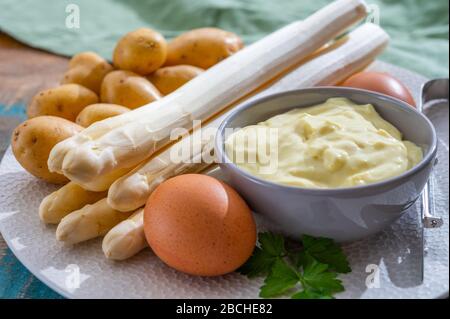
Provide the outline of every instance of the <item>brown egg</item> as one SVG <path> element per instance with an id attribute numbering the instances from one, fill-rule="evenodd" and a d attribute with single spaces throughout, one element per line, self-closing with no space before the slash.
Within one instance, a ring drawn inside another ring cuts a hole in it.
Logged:
<path id="1" fill-rule="evenodd" d="M 187 174 L 172 178 L 159 185 L 149 198 L 145 207 L 144 218 L 144 228 L 147 241 L 157 256 L 168 265 L 178 270 L 192 275 L 211 276 L 221 275 L 234 271 L 244 263 L 252 254 L 256 241 L 256 227 L 251 211 L 245 202 L 234 189 L 222 182 L 212 177 L 198 174 Z"/>
<path id="2" fill-rule="evenodd" d="M 372 72 L 362 72 L 356 74 L 352 76 L 343 83 L 342 86 L 349 87 L 358 88 L 372 91 L 388 95 L 401 100 L 415 107 L 416 105 L 414 99 L 409 91 L 404 84 L 403 84 L 398 80 L 390 75 L 386 73 Z"/>

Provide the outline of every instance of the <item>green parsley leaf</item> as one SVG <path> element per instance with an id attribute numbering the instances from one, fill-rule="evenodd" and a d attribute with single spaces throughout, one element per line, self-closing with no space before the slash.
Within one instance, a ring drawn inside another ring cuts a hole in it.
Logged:
<path id="1" fill-rule="evenodd" d="M 280 235 L 265 232 L 259 234 L 259 244 L 261 248 L 256 247 L 252 255 L 246 263 L 238 269 L 239 273 L 246 275 L 251 278 L 260 275 L 269 273 L 271 269 L 273 264 L 279 259 L 283 257 L 286 253 L 284 242 L 284 238 Z"/>
<path id="2" fill-rule="evenodd" d="M 260 293 L 260 297 L 267 298 L 276 296 L 281 294 L 294 287 L 299 282 L 299 277 L 295 270 L 290 267 L 284 260 L 278 259 L 273 265 L 272 270 L 268 277 L 265 279 L 264 284 L 261 288 Z"/>
<path id="3" fill-rule="evenodd" d="M 302 263 L 303 269 L 303 273 L 300 280 L 304 288 L 307 289 L 308 288 L 321 293 L 328 295 L 339 292 L 344 291 L 344 288 L 341 281 L 337 277 L 337 273 L 328 271 L 328 265 L 319 262 L 307 252 L 301 252 L 302 256 L 300 259 Z"/>
<path id="4" fill-rule="evenodd" d="M 269 254 L 269 255 L 274 256 L 280 257 L 286 254 L 284 239 L 282 235 L 270 233 L 270 232 L 259 233 L 259 242 L 261 246 L 261 248 Z"/>
<path id="5" fill-rule="evenodd" d="M 329 265 L 329 268 L 334 270 L 340 273 L 347 273 L 351 271 L 348 260 L 339 245 L 336 244 L 332 239 L 324 238 L 315 238 L 311 236 L 307 235 L 303 235 L 302 240 L 305 251 L 320 262 Z"/>
<path id="6" fill-rule="evenodd" d="M 256 247 L 252 255 L 247 262 L 238 269 L 241 274 L 246 275 L 250 278 L 256 277 L 256 276 L 269 273 L 274 263 L 278 258 L 270 255 L 258 247 Z"/>
<path id="7" fill-rule="evenodd" d="M 333 240 L 325 238 L 315 238 L 307 235 L 303 236 L 302 242 L 287 241 L 280 235 L 267 232 L 260 233 L 257 246 L 249 259 L 238 271 L 249 277 L 263 275 L 267 276 L 260 291 L 260 297 L 268 298 L 285 294 L 289 291 L 295 292 L 291 297 L 295 299 L 328 299 L 333 298 L 333 294 L 344 290 L 342 283 L 337 277 L 337 272 L 347 272 L 351 271 L 349 264 L 341 249 Z M 300 292 L 294 289 L 301 288 Z"/>

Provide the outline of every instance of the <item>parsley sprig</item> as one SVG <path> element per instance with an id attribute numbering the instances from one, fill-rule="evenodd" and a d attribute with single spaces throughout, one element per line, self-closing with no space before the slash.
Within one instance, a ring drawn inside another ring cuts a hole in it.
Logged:
<path id="1" fill-rule="evenodd" d="M 258 244 L 249 260 L 238 271 L 251 278 L 262 275 L 266 276 L 264 283 L 260 290 L 260 297 L 269 298 L 289 293 L 293 299 L 331 299 L 335 293 L 345 291 L 342 282 L 337 277 L 339 273 L 347 273 L 351 271 L 348 261 L 342 250 L 333 240 L 325 238 L 317 238 L 306 235 L 302 236 L 301 245 L 288 245 L 283 236 L 269 232 L 259 233 Z"/>

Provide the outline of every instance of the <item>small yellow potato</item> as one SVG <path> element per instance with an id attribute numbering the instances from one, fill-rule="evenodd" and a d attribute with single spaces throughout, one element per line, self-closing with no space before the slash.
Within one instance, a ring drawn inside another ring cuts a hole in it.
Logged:
<path id="1" fill-rule="evenodd" d="M 182 34 L 169 42 L 168 47 L 167 59 L 165 65 L 169 66 L 174 65 L 186 64 L 195 66 L 206 69 L 212 66 L 240 50 L 243 46 L 243 42 L 236 34 L 216 28 L 201 28 L 192 30 Z"/>
<path id="2" fill-rule="evenodd" d="M 61 84 L 65 84 L 72 83 L 79 84 L 91 90 L 97 94 L 99 94 L 102 81 L 106 74 L 112 71 L 113 69 L 112 65 L 108 63 L 105 59 L 93 52 L 83 52 L 73 56 L 69 63 L 69 68 L 64 75 Z"/>
<path id="3" fill-rule="evenodd" d="M 113 63 L 119 69 L 132 71 L 139 74 L 144 75 L 148 74 L 156 70 L 164 64 L 167 54 L 167 44 L 165 38 L 159 33 L 153 30 L 146 28 L 141 28 L 128 33 L 119 40 L 114 50 L 113 57 Z"/>
<path id="4" fill-rule="evenodd" d="M 86 107 L 80 112 L 76 119 L 76 123 L 84 127 L 88 127 L 93 123 L 108 118 L 128 112 L 130 109 L 126 107 L 114 104 L 100 103 L 96 104 L 93 104 Z"/>
<path id="5" fill-rule="evenodd" d="M 68 181 L 66 177 L 60 174 L 49 172 L 47 164 L 48 157 L 51 150 L 56 144 L 78 133 L 83 129 L 81 126 L 62 118 L 51 116 L 40 116 L 28 120 L 20 124 L 14 131 L 11 139 L 12 149 L 15 157 L 24 169 L 33 175 L 48 182 L 58 184 L 64 183 Z"/>
<path id="6" fill-rule="evenodd" d="M 194 66 L 186 65 L 177 65 L 175 66 L 163 67 L 151 74 L 148 78 L 164 96 L 174 91 L 200 74 L 205 71 L 202 69 Z"/>
<path id="7" fill-rule="evenodd" d="M 27 114 L 29 118 L 45 115 L 50 115 L 64 118 L 70 121 L 74 121 L 79 113 L 87 106 L 98 102 L 98 95 L 91 90 L 78 84 L 65 84 L 55 88 L 44 90 L 35 95 L 28 106 L 27 110 Z"/>
<path id="8" fill-rule="evenodd" d="M 109 103 L 121 105 L 133 109 L 144 105 L 159 99 L 161 98 L 161 94 L 153 84 L 149 80 L 144 77 L 130 71 L 117 70 L 110 73 L 105 77 L 101 87 L 101 101 L 105 103 Z"/>

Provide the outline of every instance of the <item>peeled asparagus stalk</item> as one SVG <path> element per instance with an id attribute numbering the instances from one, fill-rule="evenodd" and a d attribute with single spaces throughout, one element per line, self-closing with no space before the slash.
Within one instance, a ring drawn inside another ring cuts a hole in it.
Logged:
<path id="1" fill-rule="evenodd" d="M 121 222 L 110 230 L 103 239 L 102 248 L 105 255 L 108 259 L 117 260 L 123 260 L 131 257 L 143 249 L 148 246 L 145 236 L 143 226 L 144 210 L 142 207 L 127 219 Z"/>
<path id="2" fill-rule="evenodd" d="M 362 25 L 334 44 L 327 49 L 319 56 L 310 61 L 283 77 L 273 85 L 264 91 L 258 96 L 252 97 L 251 99 L 279 92 L 289 86 L 293 89 L 296 88 L 304 88 L 318 86 L 326 86 L 339 84 L 355 73 L 364 69 L 370 64 L 385 50 L 389 43 L 390 39 L 389 35 L 379 26 L 371 23 L 367 23 Z M 293 82 L 295 87 L 291 86 Z"/>
<path id="3" fill-rule="evenodd" d="M 206 167 L 211 163 L 209 155 L 213 150 L 213 142 L 216 129 L 231 110 L 207 125 L 208 130 L 203 129 L 182 140 L 157 156 L 151 158 L 126 175 L 120 178 L 111 185 L 108 194 L 108 204 L 115 209 L 122 211 L 129 211 L 144 205 L 151 192 L 164 180 L 182 173 L 194 173 Z M 276 82 L 266 90 L 252 98 L 255 98 L 285 90 L 299 88 L 303 88 L 321 85 L 334 85 L 341 82 L 354 73 L 362 69 L 372 62 L 385 48 L 389 41 L 388 35 L 378 26 L 371 24 L 365 24 L 352 32 L 318 56 L 296 69 Z M 192 155 L 179 163 L 173 162 L 174 154 L 178 154 L 184 147 L 194 142 L 198 146 L 190 149 Z"/>
<path id="4" fill-rule="evenodd" d="M 109 207 L 105 198 L 91 205 L 87 205 L 80 209 L 72 212 L 63 218 L 59 224 L 56 231 L 56 236 L 57 240 L 62 241 L 68 244 L 75 244 L 104 235 L 113 227 L 130 216 L 133 212 L 120 212 Z"/>
<path id="5" fill-rule="evenodd" d="M 85 205 L 94 203 L 107 196 L 107 191 L 97 192 L 87 191 L 80 186 L 72 182 L 69 182 L 58 190 L 45 197 L 42 201 L 39 208 L 39 216 L 42 221 L 49 224 L 58 224 L 63 217 L 76 210 L 83 208 Z"/>
<path id="6" fill-rule="evenodd" d="M 304 20 L 289 25 L 242 50 L 213 67 L 165 98 L 135 111 L 126 113 L 127 117 L 120 117 L 105 124 L 98 123 L 99 131 L 91 129 L 55 146 L 51 152 L 48 163 L 49 170 L 61 173 L 80 184 L 88 183 L 103 175 L 120 168 L 133 167 L 170 142 L 170 135 L 173 129 L 178 128 L 192 129 L 192 120 L 206 120 L 233 102 L 251 92 L 269 80 L 314 52 L 366 15 L 366 7 L 361 0 L 338 0 Z M 116 127 L 105 133 L 104 127 Z M 133 121 L 125 125 L 129 119 Z"/>
<path id="7" fill-rule="evenodd" d="M 114 181 L 128 173 L 134 168 L 132 167 L 128 167 L 130 168 L 121 168 L 100 176 L 93 180 L 88 182 L 82 183 L 82 186 L 85 190 L 95 192 L 100 192 L 107 191 Z"/>
<path id="8" fill-rule="evenodd" d="M 205 130 L 201 129 L 194 132 L 192 136 L 186 138 L 177 143 L 159 155 L 140 165 L 128 174 L 117 180 L 111 185 L 108 194 L 108 204 L 115 209 L 121 211 L 128 211 L 130 207 L 136 208 L 144 205 L 151 192 L 162 182 L 172 177 L 186 173 L 198 173 L 213 163 L 214 157 L 209 161 L 204 160 L 214 149 L 212 137 L 204 134 Z M 194 152 L 185 156 L 179 156 L 184 149 Z M 178 160 L 174 161 L 174 156 L 178 156 Z M 137 203 L 142 203 L 137 207 Z"/>

